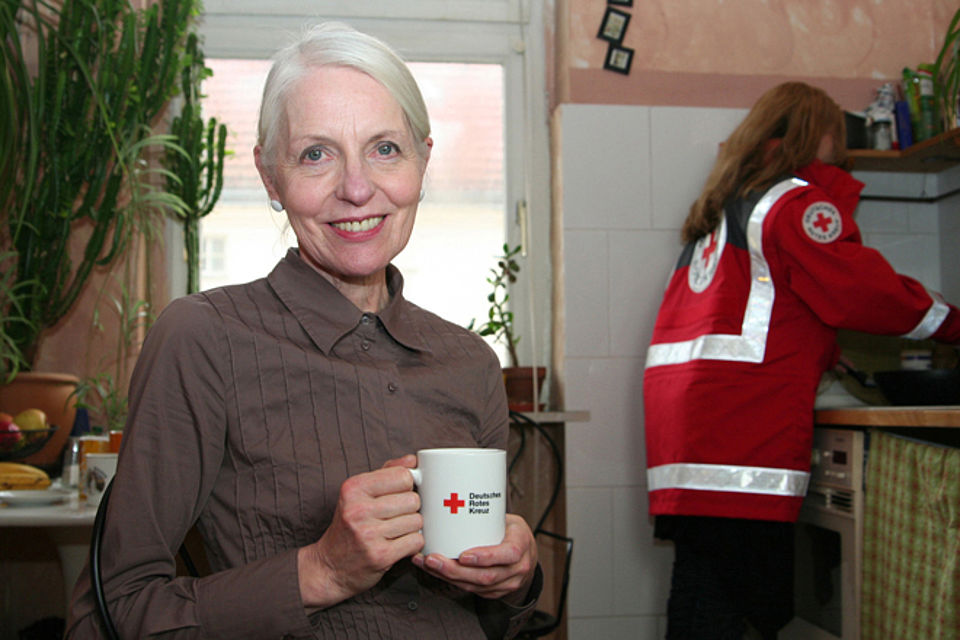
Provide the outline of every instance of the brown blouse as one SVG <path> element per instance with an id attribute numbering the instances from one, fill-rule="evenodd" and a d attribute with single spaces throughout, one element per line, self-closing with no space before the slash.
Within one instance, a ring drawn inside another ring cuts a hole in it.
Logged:
<path id="1" fill-rule="evenodd" d="M 122 638 L 174 637 L 179 638 L 454 638 L 458 640 L 513 633 L 531 610 L 539 588 L 523 609 L 483 600 L 420 572 L 407 559 L 394 566 L 373 589 L 308 617 L 300 600 L 296 549 L 318 540 L 332 519 L 341 483 L 350 476 L 381 467 L 386 460 L 429 447 L 472 446 L 507 448 L 508 414 L 500 367 L 494 353 L 479 337 L 404 300 L 400 272 L 387 268 L 391 300 L 381 314 L 362 313 L 291 250 L 267 278 L 176 299 L 165 309 L 149 333 L 131 382 L 129 416 L 103 537 L 102 573 L 112 616 Z M 204 539 L 212 576 L 175 578 L 175 553 L 194 521 Z M 98 621 L 86 568 L 76 586 L 68 622 L 68 638 L 92 638 Z"/>

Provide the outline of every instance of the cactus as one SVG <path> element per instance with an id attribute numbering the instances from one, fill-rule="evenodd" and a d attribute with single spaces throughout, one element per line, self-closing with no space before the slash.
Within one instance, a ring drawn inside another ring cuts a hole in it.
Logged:
<path id="1" fill-rule="evenodd" d="M 199 291 L 199 220 L 210 213 L 220 196 L 223 184 L 223 166 L 226 150 L 227 127 L 215 118 L 204 121 L 201 103 L 201 82 L 212 73 L 206 65 L 196 34 L 189 34 L 186 47 L 189 63 L 183 68 L 181 77 L 182 105 L 180 113 L 172 122 L 171 131 L 181 149 L 168 149 L 164 158 L 164 165 L 168 170 L 167 189 L 181 198 L 186 206 L 177 214 L 183 225 L 188 270 L 187 294 Z"/>

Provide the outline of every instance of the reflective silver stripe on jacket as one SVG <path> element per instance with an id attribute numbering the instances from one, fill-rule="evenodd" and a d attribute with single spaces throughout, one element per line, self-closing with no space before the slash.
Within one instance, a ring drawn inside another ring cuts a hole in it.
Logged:
<path id="1" fill-rule="evenodd" d="M 789 469 L 728 465 L 685 463 L 672 463 L 647 469 L 648 490 L 677 489 L 747 493 L 769 495 L 803 497 L 806 493 L 810 473 Z"/>
<path id="2" fill-rule="evenodd" d="M 919 324 L 910 332 L 901 336 L 910 339 L 921 340 L 929 338 L 938 330 L 949 314 L 950 310 L 949 306 L 939 300 L 931 294 L 933 298 L 933 303 Z"/>
<path id="3" fill-rule="evenodd" d="M 765 217 L 776 202 L 787 193 L 808 183 L 795 177 L 776 184 L 763 195 L 752 211 L 747 224 L 747 235 L 751 264 L 751 284 L 740 334 L 705 334 L 688 341 L 654 344 L 647 351 L 646 367 L 679 364 L 701 359 L 759 363 L 763 361 L 775 294 L 774 284 L 763 251 L 762 233 Z"/>

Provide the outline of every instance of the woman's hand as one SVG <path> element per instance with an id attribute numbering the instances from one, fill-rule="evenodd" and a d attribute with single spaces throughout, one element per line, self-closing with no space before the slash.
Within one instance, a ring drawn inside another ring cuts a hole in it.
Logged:
<path id="1" fill-rule="evenodd" d="M 457 559 L 451 559 L 439 554 L 422 555 L 418 553 L 412 560 L 416 566 L 467 591 L 489 599 L 507 598 L 511 604 L 522 604 L 534 576 L 537 564 L 537 546 L 532 532 L 523 517 L 507 513 L 505 536 L 501 545 L 474 548 L 466 551 Z"/>
<path id="2" fill-rule="evenodd" d="M 416 467 L 416 456 L 409 455 L 387 462 L 381 469 L 348 478 L 341 486 L 338 503 L 331 524 L 318 541 L 299 550 L 298 566 L 301 595 L 306 607 L 321 608 L 330 606 L 371 588 L 399 560 L 419 552 L 424 543 L 421 533 L 422 519 L 418 512 L 420 501 L 418 494 L 413 491 L 413 479 L 407 468 Z"/>

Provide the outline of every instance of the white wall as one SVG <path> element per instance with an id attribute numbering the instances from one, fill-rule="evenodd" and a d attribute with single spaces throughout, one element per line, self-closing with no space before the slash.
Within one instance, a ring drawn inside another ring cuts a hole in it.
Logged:
<path id="1" fill-rule="evenodd" d="M 955 303 L 960 299 L 960 244 L 960 191 L 939 201 L 940 235 L 941 291 L 947 299 Z"/>
<path id="2" fill-rule="evenodd" d="M 567 507 L 568 532 L 576 539 L 568 610 L 570 640 L 663 638 L 673 550 L 669 545 L 653 542 L 646 497 L 642 407 L 642 365 L 664 285 L 680 250 L 679 228 L 708 171 L 717 147 L 743 117 L 745 110 L 562 104 L 556 135 L 560 135 L 565 287 L 566 339 L 565 343 L 566 407 L 590 412 L 590 423 L 571 423 L 566 427 Z M 857 217 L 867 241 L 885 252 L 898 269 L 920 279 L 933 288 L 940 287 L 938 216 L 953 222 L 950 234 L 955 247 L 960 231 L 954 197 L 933 204 L 870 201 L 862 205 Z"/>

